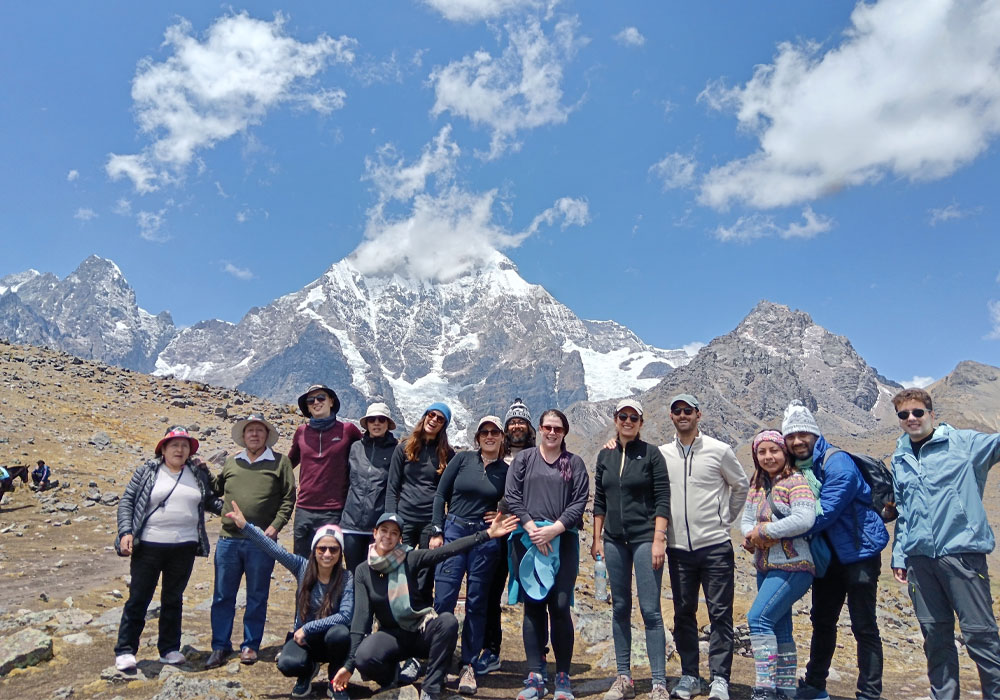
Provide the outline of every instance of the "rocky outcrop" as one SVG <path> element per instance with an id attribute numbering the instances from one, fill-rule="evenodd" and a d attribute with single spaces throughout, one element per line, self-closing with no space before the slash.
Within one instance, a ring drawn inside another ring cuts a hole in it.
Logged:
<path id="1" fill-rule="evenodd" d="M 52 639 L 48 634 L 33 628 L 26 628 L 0 639 L 0 676 L 4 676 L 15 668 L 23 668 L 35 665 L 53 658 L 52 645 Z"/>

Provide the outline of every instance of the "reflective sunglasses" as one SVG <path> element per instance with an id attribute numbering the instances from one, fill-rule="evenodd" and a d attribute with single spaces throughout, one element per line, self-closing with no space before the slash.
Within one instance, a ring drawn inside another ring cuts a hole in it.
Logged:
<path id="1" fill-rule="evenodd" d="M 624 422 L 629 421 L 633 423 L 637 423 L 640 419 L 640 415 L 633 413 L 627 413 L 623 412 L 617 414 L 617 417 L 620 422 Z"/>
<path id="2" fill-rule="evenodd" d="M 564 428 L 561 426 L 557 426 L 541 425 L 540 428 L 543 432 L 550 432 L 554 434 L 561 434 L 564 432 Z"/>
<path id="3" fill-rule="evenodd" d="M 696 409 L 689 407 L 684 407 L 682 408 L 672 408 L 671 413 L 676 416 L 680 416 L 682 414 L 686 416 L 692 416 Z"/>
<path id="4" fill-rule="evenodd" d="M 478 432 L 479 435 L 488 436 L 498 436 L 502 435 L 502 431 L 498 429 L 494 428 L 492 429 L 483 429 Z"/>
<path id="5" fill-rule="evenodd" d="M 425 415 L 425 420 L 429 422 L 430 421 L 439 422 L 443 422 L 446 420 L 442 414 L 435 412 L 430 412 Z"/>
<path id="6" fill-rule="evenodd" d="M 316 553 L 327 553 L 336 554 L 340 552 L 341 548 L 335 545 L 329 546 L 317 545 L 315 549 Z"/>
<path id="7" fill-rule="evenodd" d="M 911 414 L 916 418 L 921 418 L 927 413 L 929 413 L 929 411 L 925 409 L 914 409 L 912 410 L 902 410 L 897 412 L 897 417 L 901 420 L 907 420 Z"/>
<path id="8" fill-rule="evenodd" d="M 305 401 L 309 405 L 317 403 L 324 403 L 329 397 L 325 394 L 320 395 L 307 397 Z"/>
<path id="9" fill-rule="evenodd" d="M 370 423 L 385 423 L 389 420 L 384 416 L 371 416 L 366 418 L 366 421 Z"/>

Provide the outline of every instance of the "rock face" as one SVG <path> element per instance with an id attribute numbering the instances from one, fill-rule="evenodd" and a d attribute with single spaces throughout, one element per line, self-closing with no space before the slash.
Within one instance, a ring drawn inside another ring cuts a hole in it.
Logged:
<path id="1" fill-rule="evenodd" d="M 668 415 L 670 398 L 681 392 L 692 393 L 701 401 L 702 427 L 705 433 L 737 445 L 763 427 L 780 427 L 783 410 L 791 399 L 801 399 L 814 413 L 823 431 L 848 436 L 896 426 L 890 399 L 900 386 L 882 377 L 860 357 L 846 337 L 838 336 L 816 324 L 807 313 L 762 300 L 735 329 L 702 348 L 691 362 L 674 370 L 656 387 L 639 395 L 646 412 L 642 438 L 655 442 L 665 442 L 674 432 Z M 613 402 L 572 408 L 571 422 L 585 432 L 608 428 Z"/>
<path id="2" fill-rule="evenodd" d="M 53 658 L 52 645 L 52 638 L 43 632 L 32 628 L 26 628 L 0 640 L 0 676 L 4 676 L 15 668 L 24 668 Z"/>
<path id="3" fill-rule="evenodd" d="M 161 352 L 155 373 L 235 387 L 279 401 L 292 401 L 307 384 L 322 380 L 338 390 L 344 416 L 361 416 L 369 401 L 381 397 L 408 425 L 416 421 L 430 402 L 443 399 L 453 407 L 455 426 L 466 427 L 484 412 L 502 413 L 516 395 L 534 409 L 586 400 L 599 400 L 653 387 L 665 373 L 689 360 L 683 351 L 663 350 L 647 345 L 626 328 L 611 321 L 582 321 L 541 287 L 525 282 L 508 259 L 498 253 L 493 263 L 450 282 L 431 284 L 397 277 L 364 277 L 347 258 L 333 265 L 321 278 L 263 308 L 252 309 L 237 325 L 210 320 L 185 329 Z"/>
<path id="4" fill-rule="evenodd" d="M 997 409 L 1000 404 L 1000 368 L 971 361 L 963 361 L 949 374 L 926 388 L 932 396 L 935 414 L 939 421 L 943 421 L 953 425 L 986 432 L 1000 432 L 1000 413 Z"/>
<path id="5" fill-rule="evenodd" d="M 0 336 L 13 342 L 48 345 L 78 356 L 145 372 L 153 371 L 156 357 L 177 331 L 168 312 L 163 312 L 155 316 L 138 307 L 134 292 L 114 262 L 92 255 L 62 281 L 50 273 L 42 274 L 33 270 L 0 278 Z"/>

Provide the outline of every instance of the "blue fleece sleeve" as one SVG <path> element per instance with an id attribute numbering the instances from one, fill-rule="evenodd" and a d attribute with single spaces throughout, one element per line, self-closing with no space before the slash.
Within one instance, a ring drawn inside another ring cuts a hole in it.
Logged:
<path id="1" fill-rule="evenodd" d="M 814 525 L 807 534 L 811 535 L 823 531 L 835 522 L 856 497 L 861 487 L 862 479 L 851 457 L 846 452 L 837 452 L 825 460 L 823 467 L 823 481 L 819 499 L 823 513 L 817 514 Z"/>
<path id="2" fill-rule="evenodd" d="M 337 612 L 327 617 L 309 621 L 301 627 L 306 634 L 324 632 L 334 625 L 339 624 L 350 627 L 354 608 L 354 586 L 353 577 L 350 572 L 344 572 L 345 584 Z"/>

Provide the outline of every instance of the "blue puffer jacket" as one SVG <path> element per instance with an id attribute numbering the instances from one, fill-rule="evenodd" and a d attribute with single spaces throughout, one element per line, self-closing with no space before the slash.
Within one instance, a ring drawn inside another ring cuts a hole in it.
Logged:
<path id="1" fill-rule="evenodd" d="M 909 436 L 905 434 L 899 438 L 892 460 L 897 508 L 899 512 L 893 545 L 892 568 L 905 568 L 908 554 L 936 557 L 961 553 L 990 553 L 994 548 L 995 540 L 983 505 L 982 498 L 989 468 L 1000 461 L 1000 433 L 986 434 L 970 430 L 960 430 L 943 423 L 935 429 L 930 440 L 921 447 L 919 460 L 914 456 Z"/>
<path id="2" fill-rule="evenodd" d="M 849 455 L 844 452 L 833 453 L 827 463 L 826 454 L 833 447 L 820 435 L 814 447 L 813 459 L 814 471 L 822 483 L 820 498 L 823 514 L 816 517 L 815 523 L 809 534 L 824 532 L 841 563 L 848 564 L 877 555 L 887 546 L 889 539 L 888 532 L 881 518 L 871 507 L 871 490 Z"/>

